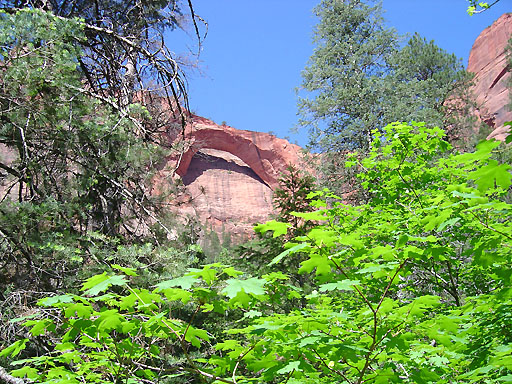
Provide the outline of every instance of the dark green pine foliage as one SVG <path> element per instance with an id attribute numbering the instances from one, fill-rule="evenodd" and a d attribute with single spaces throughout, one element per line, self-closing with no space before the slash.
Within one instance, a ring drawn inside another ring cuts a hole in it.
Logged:
<path id="1" fill-rule="evenodd" d="M 0 12 L 0 322 L 11 325 L 0 329 L 0 345 L 17 331 L 9 321 L 31 306 L 36 298 L 44 292 L 54 293 L 64 289 L 76 289 L 78 280 L 101 271 L 115 263 L 144 269 L 144 277 L 176 274 L 184 265 L 191 266 L 202 255 L 197 248 L 171 241 L 172 237 L 179 238 L 179 230 L 170 231 L 170 219 L 164 217 L 159 200 L 148 193 L 153 172 L 165 151 L 141 130 L 150 119 L 149 111 L 139 103 L 124 106 L 125 115 L 116 103 L 110 103 L 92 95 L 87 87 L 80 66 L 83 51 L 79 48 L 86 43 L 83 21 L 76 19 L 66 19 L 38 9 L 25 9 L 13 12 Z"/>
<path id="2" fill-rule="evenodd" d="M 314 177 L 309 174 L 298 169 L 296 166 L 291 165 L 286 168 L 286 173 L 282 174 L 279 180 L 279 187 L 274 191 L 273 200 L 273 205 L 277 212 L 277 216 L 278 220 L 290 224 L 290 228 L 288 232 L 291 238 L 305 233 L 309 228 L 310 223 L 305 222 L 302 218 L 296 215 L 296 213 L 309 212 L 313 209 L 310 204 L 311 200 L 308 195 L 316 190 L 316 182 Z"/>
<path id="3" fill-rule="evenodd" d="M 367 150 L 372 140 L 371 131 L 396 121 L 424 121 L 431 125 L 439 125 L 455 133 L 453 139 L 457 139 L 460 131 L 471 123 L 462 117 L 469 106 L 470 95 L 467 89 L 469 80 L 459 59 L 416 34 L 400 49 L 402 39 L 394 29 L 385 27 L 381 6 L 370 1 L 354 0 L 325 0 L 315 9 L 320 21 L 316 28 L 314 38 L 316 48 L 303 74 L 303 89 L 312 96 L 299 99 L 299 107 L 302 118 L 300 125 L 309 127 L 312 146 L 318 150 L 334 153 L 354 149 Z M 451 97 L 463 102 L 445 103 Z"/>
<path id="4" fill-rule="evenodd" d="M 421 121 L 444 128 L 450 141 L 462 143 L 469 130 L 474 124 L 475 120 L 471 115 L 471 108 L 475 106 L 474 98 L 469 88 L 473 76 L 465 71 L 460 59 L 437 46 L 434 41 L 428 41 L 416 32 L 401 50 L 389 58 L 390 72 L 385 79 L 388 89 L 389 97 L 387 98 L 389 115 L 387 123 L 394 121 Z"/>
<path id="5" fill-rule="evenodd" d="M 378 126 L 383 126 L 385 111 L 382 101 L 386 98 L 385 91 L 381 84 L 382 79 L 389 70 L 386 59 L 398 51 L 398 36 L 394 30 L 385 28 L 380 5 L 370 6 L 359 0 L 342 1 L 332 0 L 323 0 L 315 11 L 320 20 L 314 33 L 314 41 L 316 47 L 308 65 L 303 72 L 303 88 L 312 94 L 313 98 L 300 98 L 299 107 L 302 118 L 301 124 L 309 126 L 311 131 L 311 142 L 317 148 L 336 151 L 348 148 L 367 148 L 371 140 L 371 130 Z"/>

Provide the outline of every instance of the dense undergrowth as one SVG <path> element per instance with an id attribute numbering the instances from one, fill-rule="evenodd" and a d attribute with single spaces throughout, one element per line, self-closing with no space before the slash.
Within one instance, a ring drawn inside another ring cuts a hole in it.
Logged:
<path id="1" fill-rule="evenodd" d="M 253 277 L 226 265 L 213 264 L 191 269 L 181 277 L 157 282 L 152 288 L 140 288 L 135 282 L 137 269 L 114 266 L 113 270 L 87 279 L 79 294 L 53 295 L 38 302 L 43 311 L 19 320 L 29 329 L 28 337 L 3 350 L 2 356 L 17 357 L 36 339 L 45 337 L 47 353 L 10 363 L 18 368 L 11 373 L 41 382 L 172 382 L 177 379 L 235 383 L 263 382 L 316 383 L 410 382 L 415 383 L 500 383 L 512 381 L 512 335 L 509 327 L 512 314 L 511 266 L 512 252 L 511 204 L 507 202 L 512 178 L 510 167 L 491 158 L 503 146 L 497 141 L 482 141 L 473 153 L 456 153 L 443 138 L 444 131 L 418 123 L 387 126 L 383 135 L 376 134 L 369 156 L 362 158 L 356 153 L 349 157 L 346 166 L 359 168 L 358 177 L 371 199 L 363 205 L 345 205 L 341 198 L 326 190 L 310 194 L 315 211 L 293 214 L 312 224 L 310 229 L 284 243 L 285 250 L 268 263 L 275 271 Z M 272 232 L 274 237 L 286 236 L 290 223 L 274 221 L 256 227 L 259 232 Z M 284 261 L 301 257 L 299 270 L 279 268 Z M 309 289 L 291 283 L 292 275 L 305 275 Z M 219 328 L 212 330 L 203 326 L 211 315 Z M 185 318 L 181 309 L 189 307 Z"/>

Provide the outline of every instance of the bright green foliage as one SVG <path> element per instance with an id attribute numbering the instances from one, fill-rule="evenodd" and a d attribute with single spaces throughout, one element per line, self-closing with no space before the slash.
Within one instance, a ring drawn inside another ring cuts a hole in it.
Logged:
<path id="1" fill-rule="evenodd" d="M 326 190 L 310 194 L 317 211 L 296 214 L 315 223 L 312 229 L 288 243 L 286 251 L 272 261 L 274 267 L 299 254 L 305 256 L 298 273 L 310 276 L 316 288 L 305 294 L 288 284 L 289 277 L 280 271 L 249 279 L 231 268 L 216 264 L 190 270 L 184 277 L 162 282 L 153 291 L 131 288 L 127 281 L 134 277 L 105 274 L 93 277 L 85 283 L 83 290 L 95 295 L 63 295 L 46 299 L 42 304 L 61 309 L 62 323 L 45 318 L 25 322 L 32 334 L 55 333 L 55 350 L 48 355 L 19 363 L 22 367 L 15 375 L 29 375 L 39 380 L 66 377 L 95 381 L 144 377 L 151 381 L 158 375 L 190 372 L 213 382 L 244 383 L 256 382 L 305 383 L 508 383 L 512 374 L 512 336 L 510 325 L 512 318 L 512 205 L 503 201 L 511 185 L 511 166 L 497 163 L 490 157 L 501 148 L 497 141 L 481 141 L 474 153 L 455 154 L 439 128 L 427 128 L 423 123 L 396 124 L 386 126 L 382 133 L 376 131 L 368 157 L 350 156 L 347 166 L 359 169 L 358 176 L 369 196 L 368 203 L 356 206 L 346 205 L 335 195 Z M 239 322 L 228 325 L 224 338 L 215 340 L 193 323 L 194 315 L 226 311 L 241 315 Z M 157 357 L 170 342 L 185 360 L 174 365 Z M 196 308 L 188 322 L 176 320 L 173 314 L 185 303 Z M 194 348 L 201 348 L 206 341 L 216 345 L 211 355 L 194 359 Z M 22 340 L 4 350 L 3 355 L 17 355 L 29 341 Z M 298 299 L 303 304 L 296 308 L 276 305 L 286 297 Z M 260 227 L 261 231 L 282 231 L 283 227 L 274 221 Z"/>
<path id="2" fill-rule="evenodd" d="M 471 16 L 475 14 L 483 12 L 491 7 L 500 1 L 501 0 L 495 0 L 490 4 L 487 2 L 481 2 L 477 0 L 468 0 L 469 4 L 469 5 L 467 9 L 467 13 Z"/>
<path id="3" fill-rule="evenodd" d="M 262 372 L 262 381 L 270 381 L 275 375 L 294 382 L 388 382 L 476 382 L 485 379 L 489 382 L 498 382 L 511 372 L 510 346 L 512 337 L 505 324 L 511 316 L 511 262 L 512 228 L 510 224 L 512 206 L 500 201 L 510 186 L 510 166 L 496 164 L 490 157 L 499 142 L 482 142 L 475 153 L 439 157 L 451 147 L 443 140 L 444 132 L 438 128 L 428 129 L 422 124 L 387 126 L 382 136 L 377 131 L 370 155 L 360 162 L 353 155 L 348 166 L 359 165 L 364 172 L 358 175 L 371 198 L 368 204 L 355 207 L 337 203 L 316 213 L 315 221 L 324 216 L 324 224 L 295 240 L 296 252 L 308 252 L 308 258 L 301 266 L 302 273 L 315 273 L 319 281 L 318 291 L 309 295 L 307 308 L 287 313 L 261 317 L 237 333 L 245 334 L 254 349 L 244 357 L 248 369 Z M 318 192 L 318 206 L 324 206 L 323 198 L 337 199 L 329 192 Z M 277 364 L 271 356 L 281 356 Z M 282 256 L 293 257 L 293 251 Z"/>
<path id="4" fill-rule="evenodd" d="M 91 277 L 82 286 L 83 295 L 65 295 L 48 297 L 39 301 L 40 306 L 53 313 L 52 318 L 28 319 L 19 319 L 32 336 L 43 336 L 52 342 L 52 349 L 48 355 L 18 360 L 10 364 L 21 367 L 10 372 L 15 376 L 31 378 L 39 382 L 79 383 L 84 382 L 104 383 L 125 381 L 132 382 L 167 380 L 185 374 L 206 376 L 214 379 L 215 374 L 202 371 L 204 363 L 201 358 L 193 359 L 205 344 L 211 340 L 211 334 L 191 324 L 203 312 L 216 312 L 222 314 L 233 308 L 250 308 L 258 300 L 264 300 L 266 295 L 265 286 L 268 280 L 256 278 L 233 279 L 242 273 L 222 264 L 211 264 L 199 269 L 191 269 L 183 278 L 161 281 L 152 291 L 130 287 L 129 280 L 138 276 L 134 269 L 114 266 L 124 274 L 105 273 Z M 28 339 L 23 339 L 4 349 L 0 356 L 19 356 L 27 346 Z M 189 322 L 178 319 L 185 306 L 191 308 Z"/>

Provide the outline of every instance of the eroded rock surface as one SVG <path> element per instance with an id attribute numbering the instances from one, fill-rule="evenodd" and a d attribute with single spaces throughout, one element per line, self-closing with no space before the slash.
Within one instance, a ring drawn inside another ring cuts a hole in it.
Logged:
<path id="1" fill-rule="evenodd" d="M 234 154 L 246 164 L 272 189 L 277 188 L 279 176 L 289 164 L 298 164 L 301 154 L 301 148 L 285 140 L 266 133 L 241 130 L 225 125 L 218 125 L 207 119 L 197 116 L 193 116 L 186 129 L 185 136 L 186 147 L 184 151 L 171 159 L 179 164 L 175 172 L 182 177 L 187 174 L 190 162 L 195 153 L 204 148 L 218 150 Z"/>
<path id="2" fill-rule="evenodd" d="M 193 116 L 186 128 L 182 151 L 173 155 L 168 158 L 159 175 L 159 180 L 181 178 L 185 191 L 184 195 L 180 196 L 176 211 L 179 215 L 196 217 L 205 226 L 206 230 L 212 230 L 218 233 L 228 232 L 235 241 L 253 237 L 253 224 L 268 221 L 272 213 L 272 191 L 277 187 L 280 175 L 285 172 L 289 164 L 301 167 L 303 154 L 300 147 L 266 133 L 240 130 L 226 125 L 218 125 L 205 118 Z"/>
<path id="3" fill-rule="evenodd" d="M 187 171 L 182 180 L 190 197 L 190 204 L 187 204 L 189 212 L 195 214 L 215 232 L 226 232 L 231 234 L 233 238 L 241 238 L 251 237 L 252 227 L 255 223 L 267 221 L 272 213 L 272 189 L 249 167 L 237 157 L 227 152 L 209 149 L 203 149 L 195 154 L 192 158 Z"/>
<path id="4" fill-rule="evenodd" d="M 476 112 L 477 117 L 489 125 L 492 130 L 488 138 L 495 138 L 499 140 L 504 140 L 509 129 L 504 126 L 504 122 L 512 120 L 512 113 L 509 108 L 510 98 L 508 87 L 510 76 L 510 69 L 507 65 L 505 49 L 512 34 L 512 13 L 503 15 L 479 35 L 474 44 L 470 53 L 467 70 L 475 74 L 473 91 L 476 96 L 477 103 L 480 107 Z"/>

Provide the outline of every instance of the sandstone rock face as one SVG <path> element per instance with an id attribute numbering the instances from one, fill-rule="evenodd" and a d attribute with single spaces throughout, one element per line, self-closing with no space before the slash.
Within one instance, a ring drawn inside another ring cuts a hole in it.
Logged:
<path id="1" fill-rule="evenodd" d="M 220 126 L 209 120 L 198 116 L 193 116 L 186 129 L 185 136 L 186 150 L 178 156 L 174 156 L 172 160 L 177 161 L 178 167 L 176 173 L 182 177 L 186 174 L 192 158 L 194 154 L 203 148 L 214 149 L 234 154 L 252 169 L 272 190 L 277 186 L 279 177 L 289 164 L 297 164 L 300 157 L 300 147 L 266 133 L 240 130 L 224 125 Z"/>
<path id="2" fill-rule="evenodd" d="M 269 220 L 272 213 L 272 192 L 278 185 L 278 178 L 290 164 L 300 166 L 303 154 L 300 147 L 266 133 L 240 130 L 224 125 L 218 125 L 211 121 L 197 116 L 192 116 L 185 132 L 184 148 L 179 153 L 169 157 L 160 174 L 159 179 L 181 177 L 185 191 L 184 195 L 179 197 L 180 203 L 176 208 L 178 215 L 195 217 L 205 226 L 206 230 L 212 230 L 218 233 L 229 233 L 234 242 L 253 237 L 253 224 Z"/>
<path id="3" fill-rule="evenodd" d="M 484 30 L 475 41 L 469 56 L 467 71 L 475 73 L 473 92 L 476 96 L 477 103 L 480 107 L 476 112 L 477 117 L 489 125 L 492 131 L 488 138 L 495 138 L 499 140 L 504 140 L 509 129 L 502 124 L 507 121 L 512 121 L 512 113 L 509 109 L 510 97 L 507 87 L 510 76 L 510 69 L 507 65 L 505 49 L 512 34 L 512 13 L 503 15 L 489 27 Z"/>
<path id="4" fill-rule="evenodd" d="M 220 233 L 225 232 L 230 234 L 233 239 L 243 239 L 252 236 L 252 228 L 255 223 L 267 221 L 272 213 L 272 189 L 249 167 L 237 157 L 227 152 L 208 149 L 203 149 L 193 156 L 187 171 L 183 178 L 187 193 L 190 197 L 190 203 L 185 206 L 189 213 L 198 217 L 202 223 L 206 224 L 208 229 Z"/>

